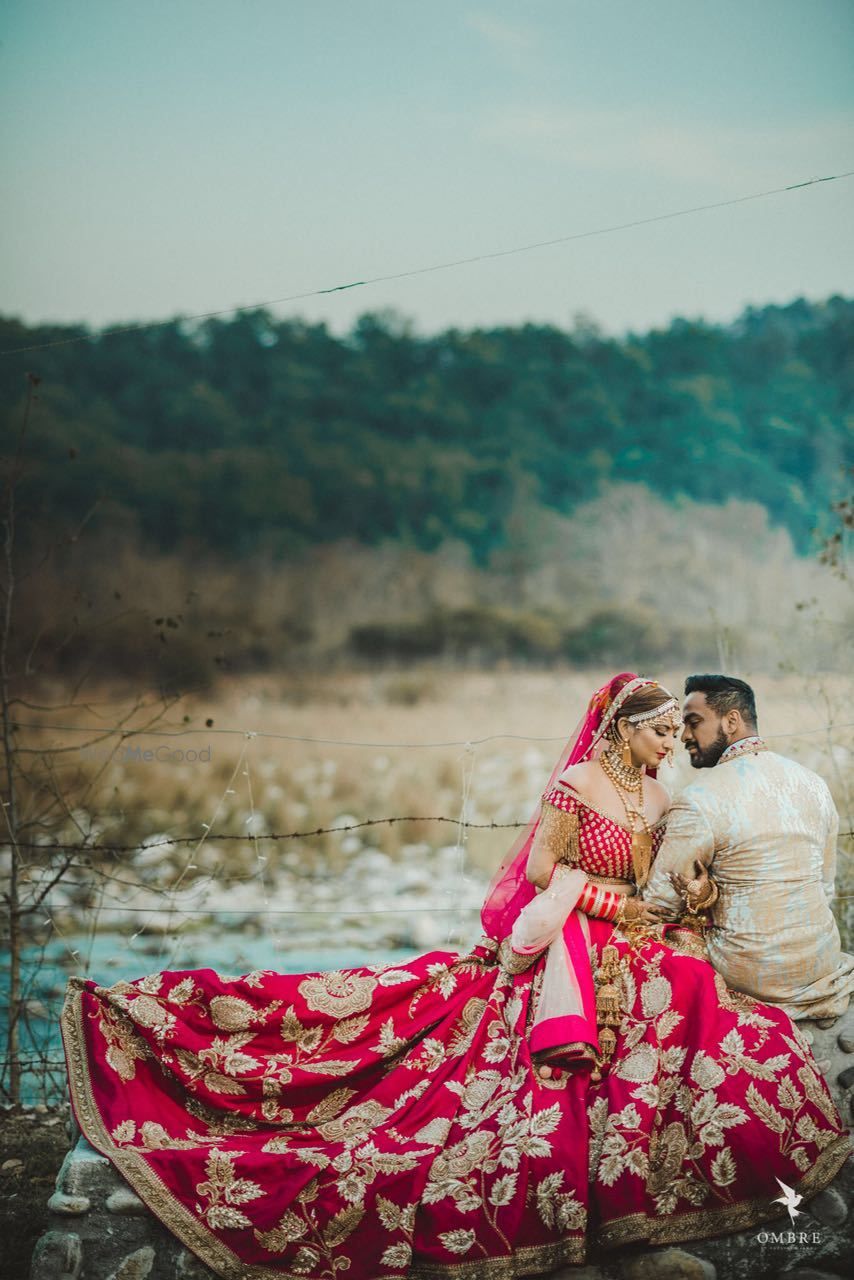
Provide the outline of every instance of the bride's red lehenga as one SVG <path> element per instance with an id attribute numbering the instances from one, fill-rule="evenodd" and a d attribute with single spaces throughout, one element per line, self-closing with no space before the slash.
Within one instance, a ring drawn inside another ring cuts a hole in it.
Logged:
<path id="1" fill-rule="evenodd" d="M 108 988 L 72 979 L 62 1019 L 74 1111 L 86 1138 L 112 1161 L 157 1217 L 218 1274 L 237 1280 L 287 1276 L 307 1280 L 457 1277 L 505 1280 L 584 1260 L 590 1246 L 686 1241 L 745 1228 L 780 1214 L 778 1178 L 807 1198 L 827 1186 L 849 1153 L 849 1138 L 806 1043 L 786 1013 L 729 991 L 703 956 L 702 939 L 685 928 L 624 929 L 573 910 L 552 945 L 521 973 L 510 970 L 528 961 L 499 937 L 487 936 L 465 956 L 438 951 L 401 964 L 298 976 L 262 971 L 234 979 L 209 970 L 161 973 Z M 571 875 L 632 879 L 631 833 L 558 782 L 557 769 L 547 792 L 574 830 Z M 520 868 L 536 822 L 494 883 L 484 924 L 517 905 Z M 572 1007 L 546 1019 L 540 1002 L 548 964 L 568 965 Z M 531 1062 L 539 1028 L 540 1048 L 568 1042 L 567 1069 L 544 1081 Z M 607 1017 L 617 1039 L 607 1061 L 602 1053 L 602 999 L 605 986 L 619 993 L 619 1017 Z"/>

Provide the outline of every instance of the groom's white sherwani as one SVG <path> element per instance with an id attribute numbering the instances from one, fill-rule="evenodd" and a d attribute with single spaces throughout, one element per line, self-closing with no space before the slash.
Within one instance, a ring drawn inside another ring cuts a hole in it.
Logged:
<path id="1" fill-rule="evenodd" d="M 730 988 L 783 1007 L 792 1018 L 836 1016 L 846 1011 L 854 985 L 854 957 L 842 952 L 837 924 L 829 906 L 834 892 L 838 817 L 828 787 L 819 776 L 795 762 L 759 746 L 752 751 L 735 743 L 714 768 L 706 769 L 678 797 L 669 813 L 667 831 L 643 898 L 668 909 L 679 909 L 680 901 L 666 876 L 671 870 L 693 879 L 695 858 L 708 867 L 720 891 L 706 937 L 710 960 Z"/>

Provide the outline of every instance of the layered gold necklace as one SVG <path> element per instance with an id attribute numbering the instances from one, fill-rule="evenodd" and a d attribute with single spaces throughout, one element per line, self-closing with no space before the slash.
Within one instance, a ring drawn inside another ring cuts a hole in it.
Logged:
<path id="1" fill-rule="evenodd" d="M 652 858 L 652 832 L 644 811 L 643 796 L 643 771 L 633 765 L 622 760 L 617 752 L 609 749 L 599 756 L 599 761 L 606 776 L 614 787 L 624 807 L 628 826 L 631 833 L 631 853 L 636 885 L 641 889 L 648 879 Z M 631 795 L 638 795 L 637 803 L 633 803 Z"/>

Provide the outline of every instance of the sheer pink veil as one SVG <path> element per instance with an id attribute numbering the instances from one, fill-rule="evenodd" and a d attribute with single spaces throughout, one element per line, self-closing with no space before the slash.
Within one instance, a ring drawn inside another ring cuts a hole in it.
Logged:
<path id="1" fill-rule="evenodd" d="M 535 895 L 535 887 L 526 878 L 527 859 L 539 824 L 541 807 L 539 802 L 530 822 L 514 843 L 500 865 L 488 889 L 481 913 L 483 929 L 488 936 L 499 940 L 509 935 L 519 912 Z M 568 766 L 596 757 L 602 748 L 605 731 L 610 724 L 621 700 L 617 697 L 630 685 L 637 687 L 656 682 L 643 680 L 631 673 L 622 673 L 615 676 L 593 695 L 583 716 L 558 758 L 543 793 L 548 794 L 557 779 Z"/>

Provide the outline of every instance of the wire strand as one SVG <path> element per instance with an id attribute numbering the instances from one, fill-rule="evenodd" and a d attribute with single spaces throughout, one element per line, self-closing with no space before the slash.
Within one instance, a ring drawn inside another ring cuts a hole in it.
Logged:
<path id="1" fill-rule="evenodd" d="M 401 823 L 432 823 L 448 824 L 464 829 L 492 830 L 519 829 L 527 824 L 524 820 L 509 822 L 475 822 L 449 816 L 421 815 L 377 817 L 348 825 L 280 833 L 265 833 L 257 838 L 272 842 L 309 838 L 322 835 L 343 834 L 371 827 Z M 38 850 L 44 853 L 74 850 L 84 853 L 137 853 L 141 851 L 184 844 L 198 845 L 199 837 L 195 835 L 182 837 L 165 837 L 161 840 L 143 841 L 130 845 L 69 843 L 65 842 L 50 843 L 17 841 L 16 848 Z M 204 837 L 214 842 L 248 841 L 252 838 L 244 834 L 217 833 L 207 830 Z M 853 831 L 839 831 L 840 839 L 854 836 Z"/>
<path id="2" fill-rule="evenodd" d="M 429 816 L 393 816 L 370 819 L 348 825 L 320 828 L 283 833 L 267 833 L 260 837 L 266 841 L 275 841 L 306 838 L 330 834 L 344 834 L 361 829 L 387 824 L 435 822 L 474 829 L 516 829 L 525 825 L 524 821 L 512 822 L 461 822 L 459 817 Z M 37 849 L 43 852 L 78 849 L 81 853 L 97 852 L 120 853 L 140 851 L 183 844 L 199 845 L 199 837 L 194 835 L 182 837 L 169 837 L 130 845 L 67 843 L 54 843 L 15 841 L 19 849 Z M 252 838 L 244 834 L 215 833 L 209 830 L 205 834 L 205 838 L 215 842 L 236 841 L 247 841 Z"/>
<path id="3" fill-rule="evenodd" d="M 509 733 L 502 733 L 460 740 L 417 742 L 396 742 L 341 740 L 235 728 L 206 728 L 174 730 L 125 729 L 120 726 L 77 726 L 31 723 L 15 721 L 15 728 L 22 729 L 101 734 L 119 733 L 122 738 L 141 737 L 171 737 L 228 735 L 331 746 L 386 749 L 422 749 L 478 746 L 497 741 L 517 741 L 539 743 L 564 742 L 566 735 L 545 737 Z M 799 738 L 841 729 L 854 728 L 854 722 L 834 722 L 808 729 L 776 734 L 761 734 L 765 741 Z M 87 748 L 91 755 L 98 755 L 95 747 Z"/>
<path id="4" fill-rule="evenodd" d="M 238 315 L 265 308 L 400 280 L 557 246 L 589 238 L 605 235 L 745 203 L 852 177 L 854 170 L 851 170 L 728 199 L 606 226 L 504 249 L 372 277 L 253 303 L 197 313 L 179 318 L 184 322 L 212 319 L 231 314 Z M 0 356 L 7 356 L 83 343 L 124 334 L 132 334 L 162 327 L 173 322 L 171 320 L 145 322 L 62 339 L 4 350 Z"/>

